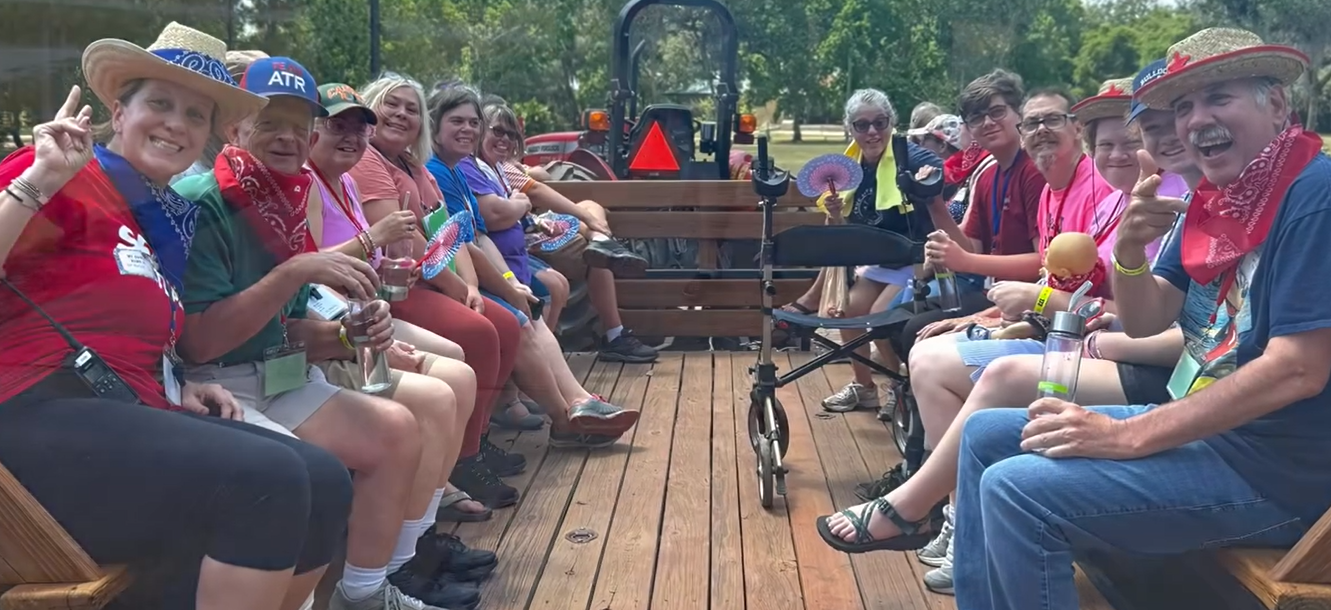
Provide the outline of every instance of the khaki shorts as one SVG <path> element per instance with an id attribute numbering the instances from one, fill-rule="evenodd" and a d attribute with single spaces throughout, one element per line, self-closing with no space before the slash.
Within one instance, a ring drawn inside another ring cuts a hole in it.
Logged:
<path id="1" fill-rule="evenodd" d="M 258 362 L 219 367 L 215 365 L 192 366 L 185 370 L 185 380 L 197 383 L 214 383 L 226 388 L 244 408 L 246 422 L 282 433 L 289 434 L 311 417 L 341 389 L 327 381 L 323 371 L 315 366 L 307 366 L 307 383 L 302 387 L 270 397 L 263 397 L 263 377 L 264 363 Z"/>
<path id="2" fill-rule="evenodd" d="M 347 360 L 331 360 L 314 363 L 323 372 L 328 383 L 343 389 L 354 391 L 358 391 L 361 386 L 362 376 L 360 368 L 355 361 Z M 395 395 L 405 372 L 395 369 L 390 369 L 390 386 L 383 396 L 388 397 Z M 424 353 L 423 369 L 428 371 L 440 357 L 431 353 Z"/>

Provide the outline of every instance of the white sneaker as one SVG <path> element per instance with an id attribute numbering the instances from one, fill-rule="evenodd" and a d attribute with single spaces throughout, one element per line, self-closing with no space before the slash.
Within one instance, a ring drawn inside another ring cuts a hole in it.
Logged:
<path id="1" fill-rule="evenodd" d="M 942 565 L 926 573 L 923 578 L 923 582 L 928 589 L 933 592 L 946 595 L 954 595 L 953 580 L 953 544 L 949 542 Z"/>
<path id="2" fill-rule="evenodd" d="M 353 601 L 347 598 L 340 581 L 336 587 L 328 606 L 329 610 L 447 610 L 434 606 L 427 605 L 422 601 L 404 594 L 395 586 L 385 581 L 380 589 L 365 599 L 357 601 Z"/>
<path id="3" fill-rule="evenodd" d="M 867 387 L 855 382 L 851 382 L 837 392 L 823 400 L 821 404 L 824 410 L 835 412 L 848 412 L 860 408 L 875 409 L 879 407 L 878 393 L 876 387 L 872 386 Z"/>
<path id="4" fill-rule="evenodd" d="M 945 518 L 941 531 L 930 543 L 916 552 L 918 559 L 922 564 L 937 568 L 948 562 L 948 555 L 954 532 L 954 513 L 953 508 L 950 504 L 945 506 L 943 510 Z"/>

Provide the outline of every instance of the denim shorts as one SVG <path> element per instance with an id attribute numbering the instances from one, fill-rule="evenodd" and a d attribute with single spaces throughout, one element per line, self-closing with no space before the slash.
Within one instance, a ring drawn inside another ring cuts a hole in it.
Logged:
<path id="1" fill-rule="evenodd" d="M 528 317 L 501 297 L 498 296 L 491 292 L 481 289 L 480 293 L 484 296 L 497 303 L 506 309 L 516 317 L 519 323 L 520 327 L 525 327 L 531 321 Z M 529 287 L 537 298 L 548 302 L 550 294 L 547 287 L 533 274 Z M 532 271 L 537 271 L 534 267 Z"/>

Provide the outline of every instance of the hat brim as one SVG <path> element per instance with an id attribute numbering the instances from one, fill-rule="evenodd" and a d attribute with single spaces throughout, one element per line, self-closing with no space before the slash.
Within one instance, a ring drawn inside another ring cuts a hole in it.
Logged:
<path id="1" fill-rule="evenodd" d="M 213 99 L 217 107 L 215 132 L 222 133 L 224 128 L 260 111 L 267 103 L 267 99 L 171 63 L 131 43 L 116 39 L 103 39 L 91 43 L 85 50 L 82 60 L 83 71 L 91 90 L 108 108 L 112 107 L 125 83 L 139 79 L 163 80 L 181 85 Z"/>
<path id="2" fill-rule="evenodd" d="M 1308 67 L 1309 59 L 1304 53 L 1290 47 L 1274 45 L 1263 45 L 1225 53 L 1193 63 L 1174 73 L 1162 76 L 1143 86 L 1135 95 L 1146 107 L 1161 110 L 1171 110 L 1173 102 L 1187 94 L 1221 82 L 1245 78 L 1270 77 L 1285 86 L 1293 85 Z"/>
<path id="3" fill-rule="evenodd" d="M 348 102 L 344 102 L 324 107 L 326 108 L 329 117 L 336 116 L 348 111 L 354 110 L 358 110 L 362 112 L 368 124 L 373 125 L 377 125 L 377 115 L 371 109 L 364 105 Z"/>
<path id="4" fill-rule="evenodd" d="M 1131 103 L 1131 97 L 1127 96 L 1116 95 L 1114 96 L 1094 96 L 1086 99 L 1073 106 L 1071 111 L 1083 125 L 1099 120 L 1109 118 L 1125 119 L 1130 109 Z"/>

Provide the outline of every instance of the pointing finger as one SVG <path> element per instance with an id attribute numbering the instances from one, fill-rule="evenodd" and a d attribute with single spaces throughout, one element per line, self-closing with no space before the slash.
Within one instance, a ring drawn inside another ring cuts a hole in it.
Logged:
<path id="1" fill-rule="evenodd" d="M 1138 182 L 1134 188 L 1132 194 L 1135 198 L 1148 199 L 1156 197 L 1158 189 L 1162 181 L 1161 177 L 1157 175 L 1150 175 Z"/>
<path id="2" fill-rule="evenodd" d="M 72 86 L 69 94 L 55 116 L 55 120 L 67 118 L 74 116 L 75 110 L 78 106 L 81 95 L 81 91 L 78 85 Z"/>

